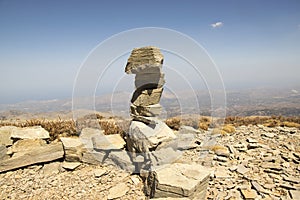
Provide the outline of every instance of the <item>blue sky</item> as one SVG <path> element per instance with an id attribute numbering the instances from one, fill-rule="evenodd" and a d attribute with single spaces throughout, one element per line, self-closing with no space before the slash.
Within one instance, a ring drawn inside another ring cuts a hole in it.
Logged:
<path id="1" fill-rule="evenodd" d="M 28 100 L 63 98 L 71 98 L 73 85 L 78 68 L 91 50 L 102 41 L 117 33 L 130 29 L 144 27 L 160 27 L 172 29 L 183 33 L 193 38 L 205 48 L 219 68 L 227 88 L 241 87 L 288 86 L 299 86 L 300 64 L 300 1 L 296 0 L 279 1 L 273 0 L 258 1 L 254 0 L 237 1 L 140 1 L 81 1 L 75 0 L 49 1 L 27 0 L 21 1 L 0 0 L 0 90 L 1 96 L 0 103 L 10 103 Z M 121 71 L 125 66 L 120 66 Z"/>

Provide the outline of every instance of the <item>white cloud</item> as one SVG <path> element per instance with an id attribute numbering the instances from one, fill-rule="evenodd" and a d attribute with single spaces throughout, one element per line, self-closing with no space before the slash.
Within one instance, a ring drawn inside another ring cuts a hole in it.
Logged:
<path id="1" fill-rule="evenodd" d="M 223 22 L 218 22 L 211 24 L 211 27 L 215 28 L 219 28 L 219 27 L 223 26 Z"/>

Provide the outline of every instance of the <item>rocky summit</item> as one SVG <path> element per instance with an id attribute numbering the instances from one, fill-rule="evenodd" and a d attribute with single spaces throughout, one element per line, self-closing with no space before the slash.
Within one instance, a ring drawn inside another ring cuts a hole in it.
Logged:
<path id="1" fill-rule="evenodd" d="M 227 122 L 225 126 L 219 127 L 203 126 L 199 129 L 178 123 L 171 123 L 173 119 L 165 122 L 158 118 L 163 107 L 159 104 L 165 82 L 165 75 L 162 71 L 164 57 L 158 48 L 150 46 L 133 49 L 124 71 L 129 74 L 135 74 L 135 90 L 132 97 L 130 106 L 131 120 L 126 129 L 122 132 L 108 131 L 110 127 L 100 131 L 97 126 L 81 127 L 76 134 L 69 135 L 64 133 L 54 136 L 52 126 L 35 126 L 31 124 L 25 128 L 23 123 L 20 127 L 3 125 L 0 129 L 0 199 L 131 199 L 148 199 L 235 200 L 300 200 L 300 132 L 299 127 L 278 126 L 262 125 L 231 125 Z M 92 123 L 99 124 L 101 119 L 95 118 Z M 48 127 L 48 131 L 44 127 Z"/>

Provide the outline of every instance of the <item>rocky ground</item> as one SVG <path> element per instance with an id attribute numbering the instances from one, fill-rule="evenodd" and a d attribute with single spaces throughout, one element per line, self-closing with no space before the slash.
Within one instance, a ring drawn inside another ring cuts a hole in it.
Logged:
<path id="1" fill-rule="evenodd" d="M 280 127 L 270 128 L 259 125 L 239 126 L 234 133 L 228 134 L 217 134 L 210 136 L 207 132 L 197 135 L 198 141 L 202 141 L 202 144 L 195 148 L 185 151 L 183 155 L 177 162 L 198 163 L 213 169 L 210 180 L 209 187 L 207 192 L 206 199 L 300 199 L 300 130 L 295 128 Z M 109 165 L 92 165 L 82 164 L 74 170 L 67 170 L 62 167 L 63 162 L 58 162 L 36 165 L 21 169 L 0 173 L 0 199 L 145 199 L 143 192 L 143 183 L 139 176 L 128 173 Z"/>
<path id="2" fill-rule="evenodd" d="M 130 175 L 130 174 L 110 166 L 95 166 L 83 164 L 73 171 L 64 170 L 59 162 L 42 165 L 37 165 L 26 168 L 0 174 L 0 199 L 80 199 L 113 199 L 117 198 L 128 199 L 145 199 L 142 189 L 142 182 L 138 175 Z"/>

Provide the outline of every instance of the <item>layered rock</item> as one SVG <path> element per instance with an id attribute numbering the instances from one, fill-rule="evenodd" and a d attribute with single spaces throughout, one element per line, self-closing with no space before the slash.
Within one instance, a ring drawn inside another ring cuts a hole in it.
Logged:
<path id="1" fill-rule="evenodd" d="M 132 97 L 130 110 L 133 120 L 131 123 L 129 132 L 127 136 L 127 147 L 130 152 L 137 153 L 144 153 L 146 154 L 151 151 L 156 149 L 159 145 L 176 138 L 176 137 L 172 130 L 163 122 L 156 118 L 161 114 L 162 108 L 159 103 L 163 90 L 163 86 L 165 82 L 165 76 L 162 72 L 163 56 L 158 48 L 149 46 L 151 47 L 145 47 L 133 49 L 127 63 L 125 70 L 126 74 L 135 74 L 135 85 L 136 89 Z M 145 159 L 149 159 L 149 155 L 143 155 Z"/>

